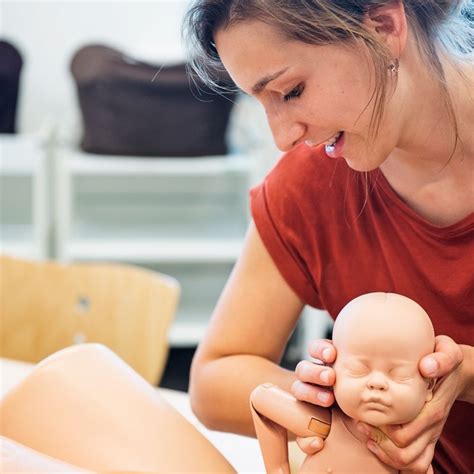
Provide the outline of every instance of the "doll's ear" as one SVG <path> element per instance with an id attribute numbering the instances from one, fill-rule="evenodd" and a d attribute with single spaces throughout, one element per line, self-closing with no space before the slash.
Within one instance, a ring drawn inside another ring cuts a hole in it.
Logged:
<path id="1" fill-rule="evenodd" d="M 426 398 L 426 402 L 430 402 L 433 397 L 433 391 L 437 381 L 437 379 L 431 378 L 429 379 L 428 380 L 427 393 Z"/>

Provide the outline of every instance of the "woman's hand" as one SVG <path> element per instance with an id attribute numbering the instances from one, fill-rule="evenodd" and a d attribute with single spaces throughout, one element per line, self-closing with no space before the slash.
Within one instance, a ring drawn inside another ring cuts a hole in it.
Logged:
<path id="1" fill-rule="evenodd" d="M 368 439 L 367 446 L 382 462 L 395 468 L 404 471 L 427 472 L 433 458 L 436 443 L 443 429 L 453 403 L 464 390 L 464 379 L 462 369 L 463 354 L 460 347 L 450 338 L 446 336 L 437 336 L 434 353 L 424 357 L 420 362 L 419 367 L 421 373 L 424 377 L 438 379 L 432 400 L 426 403 L 419 415 L 412 421 L 404 425 L 391 426 L 378 429 L 364 423 L 359 423 L 358 428 Z"/>
<path id="2" fill-rule="evenodd" d="M 336 350 L 330 340 L 324 339 L 314 341 L 310 344 L 309 351 L 310 356 L 321 361 L 321 364 L 314 363 L 309 361 L 301 361 L 297 366 L 295 370 L 298 380 L 293 383 L 292 388 L 292 392 L 295 397 L 300 400 L 309 402 L 319 406 L 328 407 L 334 403 L 334 396 L 331 387 L 335 381 L 335 373 L 333 369 L 323 364 L 332 364 L 336 358 Z M 323 448 L 324 444 L 322 439 L 318 437 L 310 437 L 306 438 L 297 438 L 296 440 L 301 450 L 307 454 L 314 454 Z"/>

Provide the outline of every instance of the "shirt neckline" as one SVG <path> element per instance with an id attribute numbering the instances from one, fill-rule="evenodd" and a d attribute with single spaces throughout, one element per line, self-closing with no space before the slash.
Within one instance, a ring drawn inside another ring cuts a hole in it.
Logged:
<path id="1" fill-rule="evenodd" d="M 420 215 L 407 204 L 396 192 L 390 184 L 380 168 L 379 167 L 374 175 L 375 183 L 384 193 L 399 209 L 424 228 L 431 233 L 439 237 L 458 237 L 466 233 L 474 227 L 474 211 L 457 222 L 444 226 L 439 226 L 432 223 Z"/>

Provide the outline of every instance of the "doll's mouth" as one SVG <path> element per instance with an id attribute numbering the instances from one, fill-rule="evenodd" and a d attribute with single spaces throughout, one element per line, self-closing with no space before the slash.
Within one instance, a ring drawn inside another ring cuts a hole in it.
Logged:
<path id="1" fill-rule="evenodd" d="M 379 402 L 365 402 L 364 405 L 366 408 L 379 411 L 383 411 L 388 408 L 389 408 L 387 405 Z"/>
<path id="2" fill-rule="evenodd" d="M 370 405 L 376 407 L 376 406 L 383 407 L 389 407 L 390 405 L 387 401 L 379 397 L 364 397 L 363 396 L 362 401 L 365 405 Z"/>

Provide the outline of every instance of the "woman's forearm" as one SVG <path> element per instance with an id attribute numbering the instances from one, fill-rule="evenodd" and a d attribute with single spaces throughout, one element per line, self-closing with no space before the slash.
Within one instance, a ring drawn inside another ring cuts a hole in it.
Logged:
<path id="1" fill-rule="evenodd" d="M 190 389 L 191 403 L 193 410 L 202 423 L 211 429 L 232 432 L 250 436 L 255 436 L 249 405 L 249 398 L 252 390 L 260 384 L 267 382 L 271 382 L 286 390 L 290 391 L 291 385 L 296 379 L 295 373 L 280 367 L 273 362 L 262 357 L 251 355 L 234 355 L 206 361 L 200 360 L 198 356 L 192 366 Z"/>
<path id="2" fill-rule="evenodd" d="M 463 386 L 463 390 L 457 400 L 465 401 L 470 403 L 474 403 L 474 347 L 466 345 L 460 345 L 461 349 L 463 352 L 463 377 L 464 381 Z"/>

